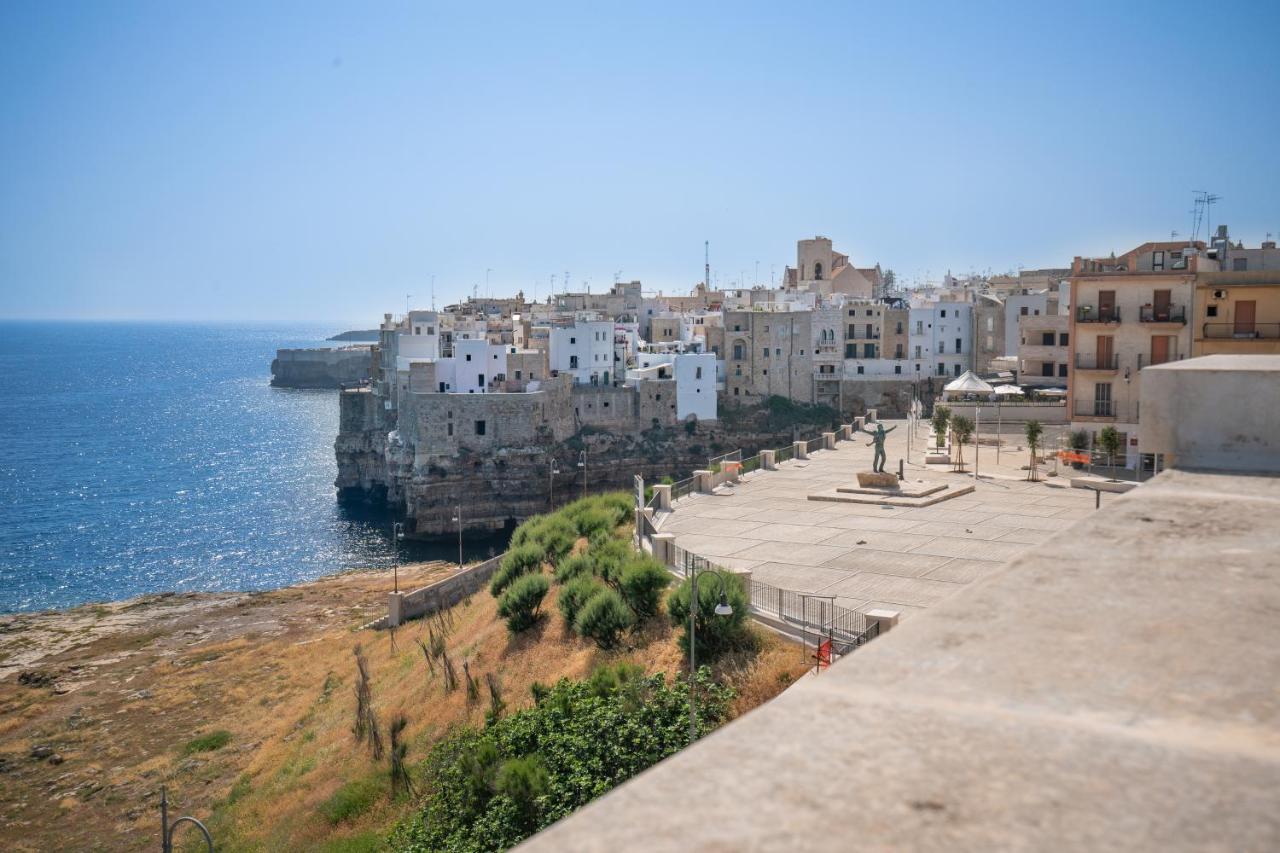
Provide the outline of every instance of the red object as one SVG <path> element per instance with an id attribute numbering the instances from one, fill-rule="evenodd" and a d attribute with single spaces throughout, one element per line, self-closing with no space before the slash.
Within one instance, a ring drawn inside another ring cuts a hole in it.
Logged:
<path id="1" fill-rule="evenodd" d="M 831 640 L 827 639 L 818 644 L 816 658 L 819 669 L 829 667 L 831 663 L 831 656 L 832 652 L 831 645 Z"/>

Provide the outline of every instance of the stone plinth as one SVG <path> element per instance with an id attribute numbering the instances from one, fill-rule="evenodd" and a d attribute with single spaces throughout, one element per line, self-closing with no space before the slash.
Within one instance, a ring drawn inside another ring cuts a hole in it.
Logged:
<path id="1" fill-rule="evenodd" d="M 897 476 L 891 473 L 861 472 L 857 472 L 857 477 L 860 488 L 867 488 L 897 489 L 899 484 Z"/>

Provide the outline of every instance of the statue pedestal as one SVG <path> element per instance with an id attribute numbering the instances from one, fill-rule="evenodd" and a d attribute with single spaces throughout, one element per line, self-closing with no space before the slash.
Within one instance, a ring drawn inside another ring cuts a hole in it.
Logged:
<path id="1" fill-rule="evenodd" d="M 896 474 L 888 473 L 862 472 L 857 472 L 858 485 L 862 488 L 897 489 L 899 484 Z"/>

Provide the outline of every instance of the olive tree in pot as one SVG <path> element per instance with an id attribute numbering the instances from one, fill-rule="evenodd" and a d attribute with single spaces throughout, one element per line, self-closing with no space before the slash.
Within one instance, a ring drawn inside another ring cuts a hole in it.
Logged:
<path id="1" fill-rule="evenodd" d="M 943 447 L 951 417 L 951 413 L 950 409 L 944 406 L 939 405 L 935 407 L 932 418 L 932 428 L 936 438 L 936 445 L 939 450 Z"/>
<path id="2" fill-rule="evenodd" d="M 963 447 L 973 436 L 975 425 L 974 420 L 966 416 L 956 416 L 951 419 L 951 429 L 956 441 L 954 464 L 954 471 L 964 471 L 963 452 Z"/>
<path id="3" fill-rule="evenodd" d="M 1087 451 L 1089 446 L 1089 433 L 1084 429 L 1073 431 L 1070 435 L 1070 443 L 1072 450 L 1079 452 Z M 1083 467 L 1083 463 L 1076 461 L 1071 461 L 1072 468 L 1079 470 Z"/>
<path id="4" fill-rule="evenodd" d="M 1100 432 L 1098 438 L 1099 447 L 1106 456 L 1109 468 L 1115 469 L 1115 460 L 1121 449 L 1121 440 L 1118 431 L 1112 426 L 1106 426 Z"/>
<path id="5" fill-rule="evenodd" d="M 1038 480 L 1037 473 L 1038 451 L 1043 428 L 1038 420 L 1030 420 L 1025 425 L 1024 432 L 1030 453 L 1030 462 L 1028 468 L 1028 480 L 1034 481 Z"/>

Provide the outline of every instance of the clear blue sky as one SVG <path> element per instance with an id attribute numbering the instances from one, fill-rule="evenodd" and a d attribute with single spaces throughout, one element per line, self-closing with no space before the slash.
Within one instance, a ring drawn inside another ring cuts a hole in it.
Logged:
<path id="1" fill-rule="evenodd" d="M 495 293 L 547 291 L 552 273 L 605 289 L 618 271 L 655 289 L 685 289 L 701 277 L 704 238 L 721 285 L 792 261 L 795 239 L 821 232 L 862 266 L 879 262 L 906 277 L 1053 265 L 1189 230 L 1192 189 L 1220 193 L 1214 216 L 1253 246 L 1280 223 L 1280 4 L 1009 3 L 671 4 L 210 3 L 20 2 L 0 3 L 0 316 L 363 321 L 428 300 L 432 274 L 441 305 L 489 279 Z"/>

